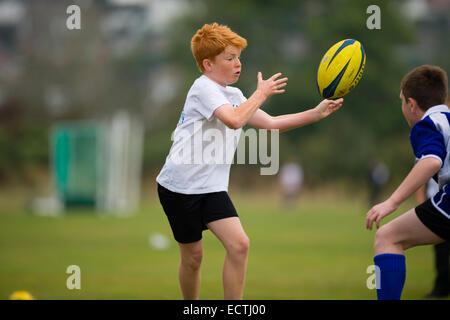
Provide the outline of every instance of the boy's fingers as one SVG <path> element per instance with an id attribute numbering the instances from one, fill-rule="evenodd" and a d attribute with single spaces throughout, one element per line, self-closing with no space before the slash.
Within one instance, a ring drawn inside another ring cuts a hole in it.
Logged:
<path id="1" fill-rule="evenodd" d="M 275 84 L 279 84 L 287 81 L 288 79 L 286 76 L 285 78 L 279 79 L 275 81 Z"/>
<path id="2" fill-rule="evenodd" d="M 257 77 L 258 82 L 262 81 L 262 73 L 260 72 L 258 72 Z"/>
<path id="3" fill-rule="evenodd" d="M 375 220 L 371 217 L 369 220 L 369 228 L 367 229 L 372 230 L 373 225 L 374 221 Z"/>
<path id="4" fill-rule="evenodd" d="M 372 222 L 372 217 L 373 211 L 371 210 L 370 209 L 366 216 L 366 229 L 371 230 L 371 224 L 372 226 L 371 220 Z"/>
<path id="5" fill-rule="evenodd" d="M 274 74 L 269 80 L 274 80 L 283 74 L 281 73 L 276 73 L 278 74 Z"/>
<path id="6" fill-rule="evenodd" d="M 337 100 L 335 101 L 331 100 L 333 101 L 330 101 L 330 104 L 335 105 L 342 105 L 342 102 Z"/>

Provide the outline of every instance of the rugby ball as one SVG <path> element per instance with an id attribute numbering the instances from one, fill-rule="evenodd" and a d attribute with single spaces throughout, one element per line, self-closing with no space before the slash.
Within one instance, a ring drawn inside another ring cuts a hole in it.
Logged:
<path id="1" fill-rule="evenodd" d="M 366 57 L 364 49 L 362 45 L 359 41 L 352 39 L 345 39 L 335 44 L 326 52 L 321 61 L 318 69 L 317 78 L 317 86 L 320 94 L 323 98 L 330 99 L 334 99 L 342 97 L 349 93 L 358 83 L 362 76 L 364 69 Z"/>

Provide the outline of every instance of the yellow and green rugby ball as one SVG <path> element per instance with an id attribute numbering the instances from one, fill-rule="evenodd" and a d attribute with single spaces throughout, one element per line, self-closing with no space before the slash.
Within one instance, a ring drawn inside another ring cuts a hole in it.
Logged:
<path id="1" fill-rule="evenodd" d="M 317 75 L 317 86 L 321 96 L 328 99 L 334 99 L 342 97 L 349 93 L 358 83 L 362 76 L 364 70 L 366 55 L 363 46 L 359 41 L 352 39 L 345 39 L 333 45 L 324 55 L 320 63 Z"/>

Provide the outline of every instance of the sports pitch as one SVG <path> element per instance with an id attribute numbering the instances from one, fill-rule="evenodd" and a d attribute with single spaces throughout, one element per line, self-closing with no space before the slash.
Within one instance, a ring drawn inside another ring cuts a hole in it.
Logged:
<path id="1" fill-rule="evenodd" d="M 156 197 L 153 193 L 147 197 L 139 212 L 134 216 L 127 218 L 101 217 L 88 210 L 69 211 L 63 218 L 39 217 L 30 215 L 15 201 L 2 196 L 0 203 L 0 299 L 8 299 L 11 293 L 18 290 L 26 290 L 38 299 L 181 299 L 177 277 L 179 259 L 178 248 L 171 236 L 171 231 Z M 376 291 L 368 289 L 366 284 L 370 274 L 365 272 L 372 263 L 374 231 L 365 230 L 366 203 L 357 199 L 337 200 L 332 198 L 320 201 L 316 196 L 305 195 L 300 198 L 298 206 L 292 210 L 283 210 L 277 197 L 268 198 L 261 195 L 245 195 L 231 191 L 230 193 L 250 240 L 250 249 L 244 299 L 285 299 L 289 300 L 306 299 L 376 299 Z M 402 299 L 421 299 L 431 289 L 435 273 L 433 265 L 432 247 L 418 247 L 406 252 L 407 277 Z M 218 240 L 209 232 L 204 232 L 204 253 L 200 299 L 222 299 L 222 266 L 225 252 Z M 69 276 L 65 271 L 69 265 L 78 265 L 81 271 L 81 289 L 68 290 L 66 283 Z M 171 243 L 166 250 L 156 250 L 149 245 L 149 237 L 156 233 L 165 234 Z M 398 210 L 393 218 L 413 205 L 411 200 Z"/>

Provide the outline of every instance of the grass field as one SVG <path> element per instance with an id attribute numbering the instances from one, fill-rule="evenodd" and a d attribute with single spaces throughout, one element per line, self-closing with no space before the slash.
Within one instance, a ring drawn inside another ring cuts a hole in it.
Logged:
<path id="1" fill-rule="evenodd" d="M 17 290 L 27 290 L 37 299 L 181 299 L 177 281 L 178 247 L 173 239 L 166 219 L 154 194 L 149 194 L 138 214 L 129 218 L 101 217 L 90 211 L 70 211 L 62 218 L 40 217 L 31 215 L 24 210 L 18 197 L 3 194 L 0 198 L 0 299 L 7 299 L 11 293 Z M 364 201 L 356 199 L 319 198 L 312 195 L 306 195 L 301 198 L 296 209 L 287 212 L 280 207 L 278 198 L 259 195 L 246 195 L 231 191 L 231 195 L 251 242 L 244 299 L 376 299 L 376 291 L 366 288 L 367 267 L 372 264 L 374 231 L 365 231 L 365 215 L 367 207 Z M 406 253 L 407 265 L 407 277 L 403 299 L 421 299 L 431 288 L 434 276 L 432 247 L 413 248 Z M 223 299 L 221 273 L 225 250 L 211 232 L 204 232 L 204 257 L 202 271 L 201 299 Z M 81 270 L 81 290 L 69 290 L 66 286 L 68 265 L 78 265 Z M 161 233 L 169 237 L 170 245 L 167 250 L 157 251 L 149 245 L 149 236 L 154 233 Z M 413 203 L 407 203 L 398 212 L 406 211 Z"/>

